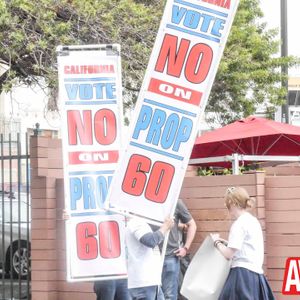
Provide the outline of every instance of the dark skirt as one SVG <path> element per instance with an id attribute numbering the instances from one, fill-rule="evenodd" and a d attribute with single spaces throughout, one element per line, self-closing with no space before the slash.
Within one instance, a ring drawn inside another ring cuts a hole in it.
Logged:
<path id="1" fill-rule="evenodd" d="M 222 291 L 219 297 L 219 300 L 273 300 L 275 299 L 268 283 L 264 275 L 253 272 L 245 268 L 237 267 L 231 269 Z"/>

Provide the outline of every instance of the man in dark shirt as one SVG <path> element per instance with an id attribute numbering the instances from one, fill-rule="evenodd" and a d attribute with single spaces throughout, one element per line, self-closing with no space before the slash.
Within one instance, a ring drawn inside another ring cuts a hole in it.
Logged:
<path id="1" fill-rule="evenodd" d="M 178 294 L 179 275 L 180 269 L 180 258 L 186 256 L 188 252 L 195 235 L 197 227 L 195 222 L 182 200 L 178 199 L 174 215 L 174 222 L 175 224 L 172 228 L 170 232 L 166 250 L 163 269 L 162 276 L 162 289 L 166 300 L 177 300 Z M 180 244 L 181 239 L 179 230 L 178 226 L 179 222 L 186 227 L 186 239 L 183 245 Z"/>

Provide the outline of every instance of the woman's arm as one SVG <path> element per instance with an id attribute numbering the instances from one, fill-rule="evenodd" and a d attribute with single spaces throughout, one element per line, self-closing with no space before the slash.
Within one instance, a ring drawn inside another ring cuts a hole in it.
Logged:
<path id="1" fill-rule="evenodd" d="M 214 243 L 215 247 L 219 250 L 224 257 L 229 260 L 233 257 L 237 250 L 238 249 L 231 248 L 226 246 L 222 241 L 218 240 L 217 239 Z"/>
<path id="2" fill-rule="evenodd" d="M 232 259 L 232 258 L 237 250 L 238 249 L 227 247 L 227 241 L 223 240 L 225 239 L 220 238 L 219 234 L 210 234 L 214 242 L 214 246 L 218 249 L 225 258 L 229 260 Z"/>

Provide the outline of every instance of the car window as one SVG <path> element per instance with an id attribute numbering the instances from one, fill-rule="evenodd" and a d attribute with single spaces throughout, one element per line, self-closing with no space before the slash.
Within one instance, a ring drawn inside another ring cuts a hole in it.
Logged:
<path id="1" fill-rule="evenodd" d="M 27 222 L 27 220 L 30 220 L 30 208 L 26 202 L 21 200 L 20 203 L 20 213 L 19 210 L 19 205 L 18 200 L 14 199 L 10 200 L 11 199 L 5 199 L 4 202 L 4 210 L 3 207 L 3 199 L 0 199 L 0 220 L 6 222 L 18 222 L 20 219 L 20 222 Z M 28 207 L 29 213 L 27 210 Z"/>

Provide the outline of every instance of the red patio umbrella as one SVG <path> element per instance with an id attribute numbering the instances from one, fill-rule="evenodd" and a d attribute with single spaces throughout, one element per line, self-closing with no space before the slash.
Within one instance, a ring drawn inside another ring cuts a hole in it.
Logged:
<path id="1" fill-rule="evenodd" d="M 216 130 L 208 132 L 197 138 L 192 151 L 191 159 L 230 155 L 235 153 L 247 155 L 263 155 L 298 156 L 300 155 L 300 127 L 278 122 L 271 120 L 252 116 L 242 119 Z"/>

